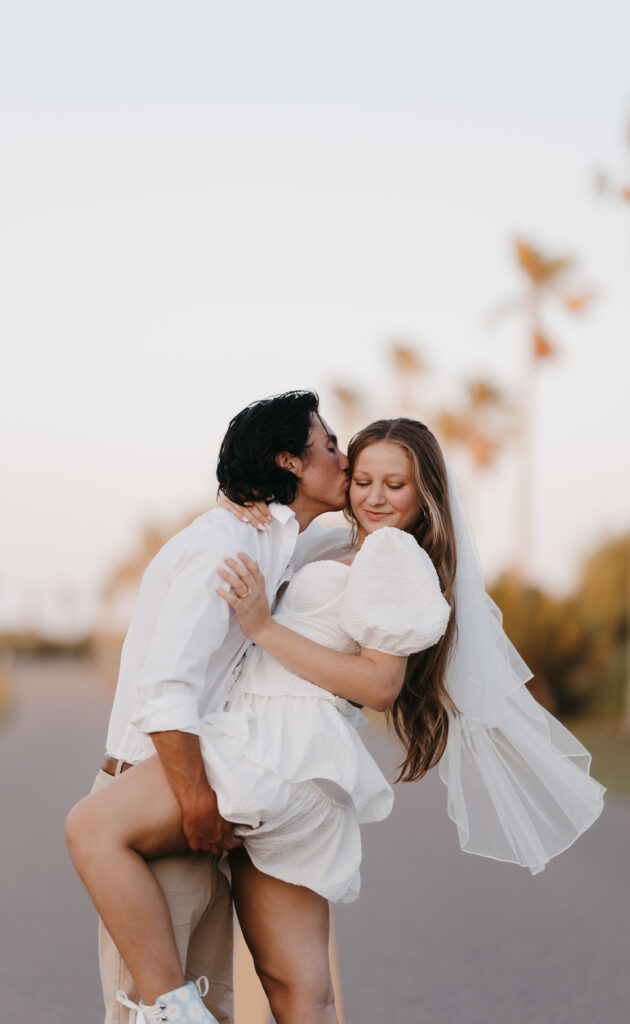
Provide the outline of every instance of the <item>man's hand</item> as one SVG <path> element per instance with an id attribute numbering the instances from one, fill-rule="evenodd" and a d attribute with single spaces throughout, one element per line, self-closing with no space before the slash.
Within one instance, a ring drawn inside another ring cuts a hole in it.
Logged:
<path id="1" fill-rule="evenodd" d="M 205 851 L 217 854 L 243 845 L 242 839 L 233 836 L 234 824 L 223 819 L 219 813 L 216 795 L 207 781 L 198 736 L 174 730 L 150 734 L 170 785 L 182 809 L 182 827 L 190 849 L 197 851 Z"/>
<path id="2" fill-rule="evenodd" d="M 182 805 L 182 826 L 189 848 L 195 851 L 208 851 L 215 854 L 242 846 L 242 840 L 233 835 L 234 824 L 222 818 L 219 811 L 216 796 L 210 786 L 206 784 L 205 790 L 202 786 L 195 790 L 190 801 Z"/>

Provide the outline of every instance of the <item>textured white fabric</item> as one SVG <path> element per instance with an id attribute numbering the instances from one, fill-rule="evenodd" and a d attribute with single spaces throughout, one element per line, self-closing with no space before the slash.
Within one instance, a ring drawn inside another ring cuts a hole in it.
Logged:
<path id="1" fill-rule="evenodd" d="M 255 647 L 248 651 L 242 670 L 230 689 L 225 712 L 206 715 L 201 722 L 200 739 L 209 782 L 216 791 L 221 814 L 229 820 L 256 827 L 242 832 L 251 859 L 260 870 L 289 882 L 304 885 L 335 902 L 349 902 L 359 895 L 361 849 L 359 824 L 383 819 L 391 812 L 393 792 L 356 732 L 366 721 L 352 704 L 289 672 L 267 653 Z M 311 563 L 296 572 L 273 617 L 295 631 L 330 648 L 356 654 L 362 646 L 401 655 L 424 646 L 435 634 L 438 617 L 445 631 L 449 610 L 441 595 L 437 579 L 414 540 L 387 527 L 368 537 L 351 566 L 332 561 Z M 397 586 L 390 586 L 392 563 L 398 574 Z M 363 590 L 366 574 L 370 581 L 369 592 Z"/>
<path id="2" fill-rule="evenodd" d="M 155 753 L 149 733 L 166 729 L 197 733 L 200 715 L 223 706 L 226 681 L 249 643 L 242 634 L 235 615 L 215 591 L 215 585 L 221 582 L 216 572 L 225 557 L 243 550 L 258 562 L 266 578 L 268 598 L 273 602 L 278 587 L 293 574 L 293 558 L 301 565 L 314 545 L 316 551 L 327 544 L 328 532 L 315 522 L 298 537 L 298 525 L 292 511 L 284 505 L 271 504 L 272 519 L 270 532 L 259 532 L 222 509 L 215 509 L 202 515 L 168 541 L 152 561 L 143 576 L 136 607 L 123 648 L 118 683 L 106 741 L 107 751 L 114 757 L 135 763 Z"/>
<path id="3" fill-rule="evenodd" d="M 450 718 L 448 745 L 439 765 L 439 775 L 448 788 L 448 813 L 457 826 L 460 845 L 464 851 L 527 866 L 533 874 L 542 870 L 549 859 L 567 849 L 596 819 L 602 811 L 604 788 L 589 776 L 590 755 L 580 742 L 532 698 L 524 684 L 533 676 L 503 631 L 501 613 L 487 594 L 471 528 L 467 521 L 454 476 L 449 466 L 449 497 L 456 539 L 457 567 L 455 584 L 456 640 L 447 671 L 446 686 L 461 714 Z"/>
<path id="4" fill-rule="evenodd" d="M 409 655 L 434 645 L 444 633 L 451 609 L 441 594 L 437 573 L 429 556 L 418 544 L 412 535 L 391 527 L 385 527 L 368 536 L 353 562 L 352 571 L 340 610 L 342 628 L 363 647 L 377 650 L 384 653 Z M 376 564 L 379 572 L 373 571 Z"/>

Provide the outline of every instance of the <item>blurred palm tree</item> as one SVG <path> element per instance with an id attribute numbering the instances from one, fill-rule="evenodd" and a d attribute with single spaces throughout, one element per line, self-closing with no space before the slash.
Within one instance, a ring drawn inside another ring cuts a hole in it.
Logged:
<path id="1" fill-rule="evenodd" d="M 335 407 L 335 414 L 334 427 L 338 433 L 340 446 L 346 448 L 350 438 L 367 420 L 368 402 L 361 391 L 343 383 L 338 383 L 333 385 L 331 389 Z"/>
<path id="2" fill-rule="evenodd" d="M 395 416 L 404 416 L 426 418 L 426 408 L 421 415 L 420 386 L 421 377 L 428 372 L 428 364 L 416 346 L 410 340 L 394 339 L 386 344 L 385 349 L 387 360 L 394 373 L 394 389 L 393 404 Z M 373 405 L 368 396 L 351 384 L 344 381 L 337 381 L 330 387 L 335 405 L 335 413 L 340 439 L 345 442 L 361 427 L 369 421 Z M 378 405 L 382 415 L 383 403 L 383 396 L 379 395 Z"/>
<path id="3" fill-rule="evenodd" d="M 536 374 L 541 362 L 557 357 L 560 349 L 543 322 L 543 308 L 551 298 L 570 313 L 577 314 L 584 312 L 592 296 L 589 292 L 573 287 L 566 278 L 574 268 L 574 261 L 570 256 L 550 257 L 531 244 L 518 237 L 513 241 L 518 265 L 526 279 L 526 291 L 522 297 L 499 306 L 492 313 L 489 322 L 492 326 L 509 313 L 520 312 L 525 314 L 527 325 L 526 357 L 522 377 L 519 438 L 521 467 L 518 542 L 516 570 L 521 579 L 526 579 L 530 570 L 533 472 L 533 430 Z"/>
<path id="4" fill-rule="evenodd" d="M 464 450 L 473 468 L 475 475 L 494 464 L 502 448 L 514 433 L 513 422 L 513 408 L 498 387 L 487 378 L 471 379 L 465 382 L 466 397 L 462 406 L 453 409 L 431 410 L 421 399 L 422 378 L 429 372 L 429 363 L 414 342 L 394 337 L 385 347 L 385 353 L 394 373 L 394 413 L 434 423 L 445 447 Z M 338 425 L 341 438 L 348 438 L 369 419 L 371 402 L 363 393 L 347 382 L 337 382 L 331 388 L 335 406 L 335 421 Z M 466 489 L 471 507 L 473 503 L 470 484 Z M 378 401 L 382 409 L 382 395 Z"/>
<path id="5" fill-rule="evenodd" d="M 463 405 L 454 409 L 442 408 L 437 415 L 437 430 L 445 447 L 463 450 L 471 462 L 476 480 L 481 472 L 494 466 L 503 448 L 514 432 L 510 419 L 512 409 L 503 392 L 493 383 L 486 378 L 476 378 L 465 381 L 466 397 Z M 470 517 L 475 522 L 475 497 L 473 492 L 474 482 L 466 488 Z"/>
<path id="6" fill-rule="evenodd" d="M 620 184 L 613 180 L 606 171 L 600 170 L 596 174 L 596 188 L 600 195 L 606 196 L 610 196 L 619 200 L 630 203 L 630 174 L 626 179 L 625 184 Z M 630 148 L 630 116 L 626 125 L 626 140 Z"/>
<path id="7" fill-rule="evenodd" d="M 428 364 L 418 349 L 410 341 L 403 339 L 392 339 L 387 346 L 389 360 L 394 372 L 396 384 L 396 398 L 397 415 L 413 418 L 420 416 L 421 401 L 420 394 L 420 382 L 423 375 L 427 373 L 429 368 Z"/>

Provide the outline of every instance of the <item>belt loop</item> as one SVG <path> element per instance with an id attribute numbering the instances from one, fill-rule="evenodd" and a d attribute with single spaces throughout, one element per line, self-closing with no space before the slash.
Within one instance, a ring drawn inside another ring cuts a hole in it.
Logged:
<path id="1" fill-rule="evenodd" d="M 116 766 L 114 774 L 115 777 L 121 774 L 122 772 L 124 763 L 125 763 L 123 759 L 119 759 L 116 763 Z"/>

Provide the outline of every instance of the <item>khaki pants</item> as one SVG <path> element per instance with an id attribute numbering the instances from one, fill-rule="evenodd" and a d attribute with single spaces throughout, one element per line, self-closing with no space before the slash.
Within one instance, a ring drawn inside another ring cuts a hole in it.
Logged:
<path id="1" fill-rule="evenodd" d="M 221 1024 L 232 1024 L 234 1011 L 232 973 L 233 945 L 233 925 L 231 893 L 224 875 L 217 870 L 218 858 L 210 856 L 182 854 L 151 861 L 150 866 L 167 899 L 181 961 L 187 980 L 194 980 L 201 975 L 207 975 L 209 987 L 204 1003 Z M 99 962 L 106 1014 L 104 1024 L 128 1024 L 129 1011 L 116 1001 L 116 991 L 122 989 L 135 1002 L 139 998 L 134 982 L 109 934 L 99 919 Z M 94 792 L 113 782 L 115 778 L 100 770 L 92 788 Z"/>

